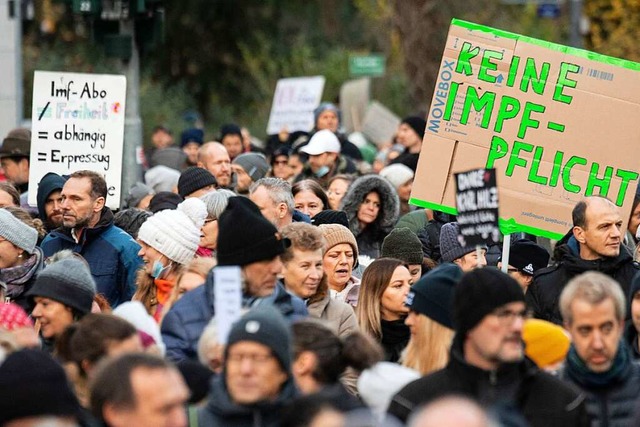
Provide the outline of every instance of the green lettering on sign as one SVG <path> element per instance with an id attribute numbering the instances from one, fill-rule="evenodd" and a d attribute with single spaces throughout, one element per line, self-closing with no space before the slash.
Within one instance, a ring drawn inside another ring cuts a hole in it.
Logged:
<path id="1" fill-rule="evenodd" d="M 496 71 L 498 66 L 497 62 L 492 62 L 491 59 L 496 59 L 500 60 L 504 57 L 502 52 L 490 50 L 486 49 L 483 54 L 481 62 L 480 70 L 478 74 L 478 79 L 491 83 L 496 83 L 496 76 L 487 73 L 488 70 L 492 71 Z"/>
<path id="2" fill-rule="evenodd" d="M 622 179 L 616 200 L 616 205 L 621 206 L 623 205 L 627 189 L 630 181 L 634 181 L 639 178 L 639 174 L 635 172 L 620 169 L 616 171 L 616 176 Z"/>
<path id="3" fill-rule="evenodd" d="M 476 46 L 473 49 L 471 43 L 467 42 L 464 42 L 458 57 L 455 72 L 460 74 L 464 74 L 468 76 L 473 75 L 472 67 L 470 63 L 470 60 L 477 56 L 480 52 L 480 48 Z"/>
<path id="4" fill-rule="evenodd" d="M 565 190 L 572 193 L 580 193 L 581 187 L 572 183 L 571 182 L 571 170 L 576 164 L 586 165 L 587 163 L 586 159 L 576 156 L 572 156 L 567 162 L 564 167 L 562 173 L 563 185 Z"/>
<path id="5" fill-rule="evenodd" d="M 602 178 L 598 178 L 598 173 L 600 166 L 597 162 L 592 163 L 585 193 L 586 196 L 591 196 L 594 192 L 595 187 L 601 188 L 600 189 L 599 195 L 606 197 L 609 191 L 610 184 L 613 173 L 613 167 L 609 166 L 606 167 L 604 175 Z"/>
<path id="6" fill-rule="evenodd" d="M 530 117 L 532 112 L 539 113 L 544 113 L 546 107 L 542 105 L 529 102 L 527 102 L 524 107 L 523 116 L 519 127 L 518 134 L 517 133 L 518 138 L 524 139 L 528 128 L 531 128 L 535 129 L 539 128 L 539 121 Z"/>
<path id="7" fill-rule="evenodd" d="M 504 121 L 516 117 L 520 110 L 520 101 L 516 98 L 510 96 L 504 95 L 501 100 L 495 125 L 494 131 L 498 133 L 502 132 L 503 125 Z"/>
<path id="8" fill-rule="evenodd" d="M 568 78 L 567 73 L 577 73 L 580 68 L 578 65 L 570 63 L 562 62 L 561 64 L 557 82 L 555 88 L 553 98 L 554 101 L 570 104 L 572 100 L 572 95 L 565 95 L 563 92 L 564 87 L 575 88 L 577 84 L 577 82 Z"/>
<path id="9" fill-rule="evenodd" d="M 519 157 L 520 151 L 531 152 L 533 151 L 533 146 L 534 145 L 519 141 L 514 141 L 514 144 L 505 173 L 505 175 L 511 177 L 513 173 L 515 166 L 526 167 L 527 163 L 527 160 Z"/>
<path id="10" fill-rule="evenodd" d="M 540 74 L 537 73 L 535 58 L 527 58 L 523 76 L 520 86 L 520 90 L 526 93 L 529 87 L 531 87 L 535 93 L 541 95 L 543 94 L 549 73 L 550 67 L 550 63 L 544 62 L 541 67 Z"/>
<path id="11" fill-rule="evenodd" d="M 480 97 L 475 87 L 471 86 L 468 86 L 466 94 L 460 121 L 461 124 L 467 124 L 470 112 L 472 108 L 479 113 L 484 110 L 481 123 L 481 127 L 485 129 L 488 128 L 495 100 L 496 93 L 490 92 L 486 92 Z"/>
<path id="12" fill-rule="evenodd" d="M 457 94 L 460 83 L 456 82 L 452 82 L 448 96 L 444 114 L 443 119 L 445 121 L 450 121 L 453 108 Z"/>
<path id="13" fill-rule="evenodd" d="M 495 161 L 501 158 L 505 157 L 508 152 L 508 145 L 506 141 L 502 138 L 498 136 L 493 136 L 486 164 L 487 169 L 496 167 L 494 165 Z"/>

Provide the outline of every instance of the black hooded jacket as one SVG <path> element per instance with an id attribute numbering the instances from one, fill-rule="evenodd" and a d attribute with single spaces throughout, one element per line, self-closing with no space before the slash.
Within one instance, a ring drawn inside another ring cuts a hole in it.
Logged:
<path id="1" fill-rule="evenodd" d="M 571 231 L 558 242 L 554 253 L 555 265 L 537 271 L 527 291 L 526 298 L 527 305 L 533 312 L 533 316 L 562 326 L 562 318 L 559 307 L 560 294 L 569 280 L 578 275 L 588 271 L 596 271 L 606 274 L 618 282 L 622 287 L 624 294 L 628 295 L 631 282 L 634 276 L 639 270 L 639 266 L 621 246 L 619 256 L 610 258 L 603 258 L 596 260 L 585 260 L 579 257 L 579 245 Z"/>
<path id="2" fill-rule="evenodd" d="M 534 363 L 527 359 L 517 363 L 502 365 L 497 371 L 487 371 L 468 364 L 463 357 L 462 340 L 456 335 L 450 354 L 450 360 L 445 368 L 410 383 L 394 396 L 389 407 L 389 413 L 404 422 L 414 410 L 431 401 L 449 395 L 462 395 L 478 401 L 483 407 L 503 407 L 507 404 L 520 412 L 532 427 L 567 427 L 588 425 L 583 395 L 571 386 L 540 370 Z"/>

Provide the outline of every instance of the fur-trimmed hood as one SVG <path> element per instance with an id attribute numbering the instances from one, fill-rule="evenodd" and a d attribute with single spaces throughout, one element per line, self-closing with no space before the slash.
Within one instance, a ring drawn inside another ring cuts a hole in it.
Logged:
<path id="1" fill-rule="evenodd" d="M 356 237 L 362 232 L 357 216 L 357 212 L 360 205 L 364 200 L 367 194 L 373 191 L 377 192 L 380 196 L 381 200 L 381 207 L 380 212 L 376 220 L 372 225 L 383 233 L 388 234 L 397 222 L 399 215 L 399 199 L 396 191 L 388 180 L 374 174 L 370 174 L 357 178 L 350 187 L 348 191 L 342 199 L 340 208 L 347 214 L 350 229 Z"/>

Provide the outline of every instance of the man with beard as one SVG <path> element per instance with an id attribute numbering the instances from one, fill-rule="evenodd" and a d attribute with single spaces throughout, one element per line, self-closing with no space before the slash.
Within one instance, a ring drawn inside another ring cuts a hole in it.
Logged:
<path id="1" fill-rule="evenodd" d="M 46 258 L 63 249 L 69 249 L 83 256 L 88 263 L 97 286 L 97 290 L 107 298 L 112 307 L 129 300 L 135 291 L 136 273 L 141 263 L 138 253 L 140 246 L 124 231 L 113 224 L 113 214 L 106 205 L 107 187 L 104 178 L 95 172 L 85 170 L 72 173 L 62 189 L 62 226 L 48 234 L 41 245 Z"/>
<path id="2" fill-rule="evenodd" d="M 52 172 L 45 175 L 38 184 L 37 199 L 38 215 L 43 222 L 47 231 L 51 231 L 62 226 L 62 198 L 61 191 L 67 179 Z"/>
<path id="3" fill-rule="evenodd" d="M 591 425 L 635 425 L 634 412 L 640 391 L 640 366 L 634 363 L 628 347 L 622 338 L 626 306 L 625 297 L 618 283 L 606 275 L 596 272 L 587 272 L 573 278 L 565 287 L 560 298 L 560 308 L 564 321 L 564 327 L 571 335 L 572 342 L 561 377 L 584 391 L 586 395 L 586 406 Z"/>
<path id="4" fill-rule="evenodd" d="M 215 178 L 219 188 L 230 188 L 232 184 L 231 173 L 232 173 L 231 160 L 226 148 L 220 142 L 208 142 L 199 147 L 197 158 L 197 166 L 208 170 Z"/>
<path id="5" fill-rule="evenodd" d="M 524 357 L 522 332 L 526 310 L 522 289 L 514 279 L 494 268 L 474 269 L 465 274 L 455 289 L 453 310 L 456 332 L 451 349 L 449 362 L 445 368 L 410 383 L 393 398 L 388 411 L 405 422 L 411 413 L 423 405 L 441 397 L 452 395 L 463 395 L 475 399 L 481 406 L 495 409 L 500 422 L 512 416 L 523 417 L 532 426 L 585 426 L 586 416 L 583 396 L 571 387 L 541 370 L 532 362 Z"/>

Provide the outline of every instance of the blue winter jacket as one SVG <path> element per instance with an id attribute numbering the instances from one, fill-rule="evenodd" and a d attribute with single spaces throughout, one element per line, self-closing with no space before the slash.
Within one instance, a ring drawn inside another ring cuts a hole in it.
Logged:
<path id="1" fill-rule="evenodd" d="M 198 360 L 197 349 L 198 341 L 205 327 L 214 315 L 214 267 L 208 275 L 204 284 L 186 293 L 180 300 L 176 302 L 166 314 L 161 325 L 162 338 L 166 348 L 166 357 L 176 363 L 186 359 Z M 273 304 L 288 320 L 294 321 L 308 315 L 307 309 L 303 300 L 288 293 L 282 284 L 278 282 L 273 294 L 264 298 L 257 298 L 243 295 L 243 306 L 249 307 L 267 303 Z"/>
<path id="2" fill-rule="evenodd" d="M 69 249 L 82 255 L 89 264 L 92 275 L 96 282 L 97 291 L 105 296 L 113 307 L 130 300 L 136 289 L 136 274 L 141 265 L 142 261 L 138 254 L 140 247 L 130 235 L 113 224 L 113 213 L 106 207 L 102 210 L 100 220 L 95 227 L 85 229 L 82 233 L 80 242 L 76 243 L 72 236 L 70 228 L 60 227 L 47 235 L 41 245 L 45 257 L 49 257 L 62 249 Z"/>

